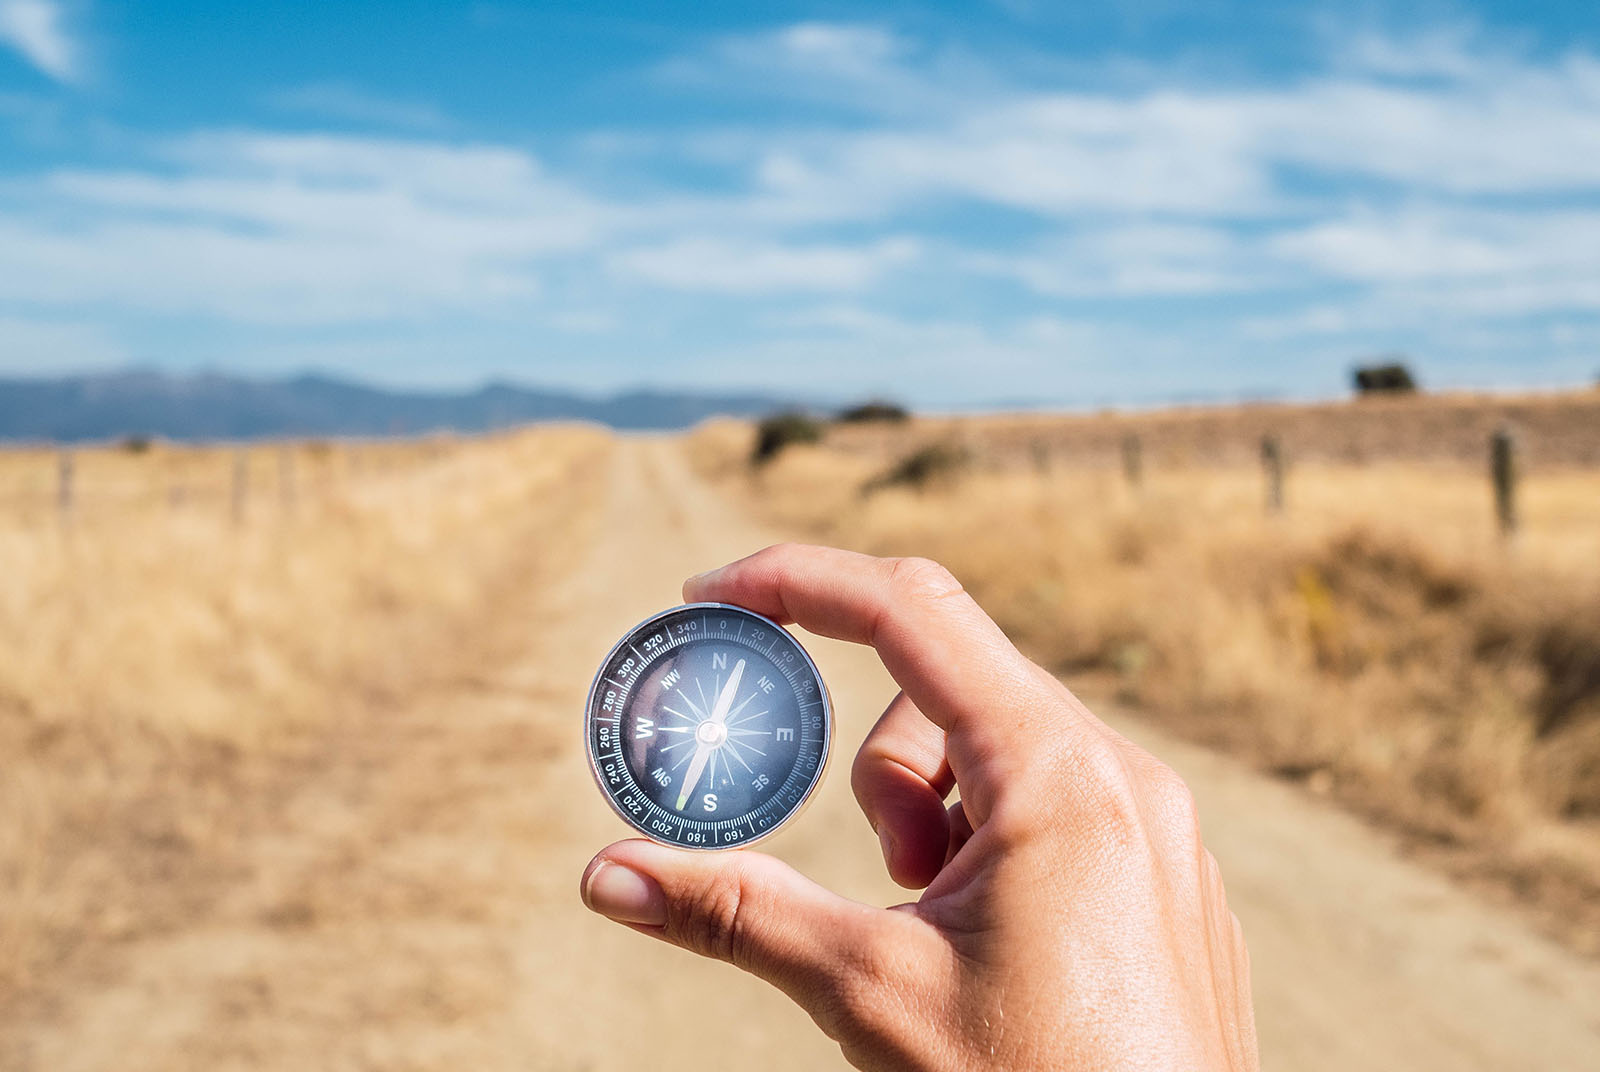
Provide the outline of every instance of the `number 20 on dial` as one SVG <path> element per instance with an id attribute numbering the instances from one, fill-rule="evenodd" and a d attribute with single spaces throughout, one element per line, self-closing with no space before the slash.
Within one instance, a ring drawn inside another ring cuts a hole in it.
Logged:
<path id="1" fill-rule="evenodd" d="M 754 612 L 724 604 L 691 604 L 670 609 L 638 625 L 613 648 L 597 674 L 587 702 L 586 731 L 588 756 L 601 791 L 624 821 L 652 840 L 688 849 L 716 850 L 742 847 L 774 833 L 800 811 L 822 778 L 831 742 L 832 722 L 828 693 L 811 658 L 786 630 Z"/>

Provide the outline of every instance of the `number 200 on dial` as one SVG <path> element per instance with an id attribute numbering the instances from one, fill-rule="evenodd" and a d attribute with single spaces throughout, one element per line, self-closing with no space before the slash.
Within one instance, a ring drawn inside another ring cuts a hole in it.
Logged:
<path id="1" fill-rule="evenodd" d="M 790 633 L 765 617 L 732 605 L 705 603 L 675 607 L 636 626 L 607 656 L 590 690 L 586 719 L 587 750 L 600 789 L 620 816 L 648 838 L 673 846 L 706 850 L 739 848 L 772 834 L 799 812 L 823 777 L 833 729 L 829 696 L 812 660 Z"/>

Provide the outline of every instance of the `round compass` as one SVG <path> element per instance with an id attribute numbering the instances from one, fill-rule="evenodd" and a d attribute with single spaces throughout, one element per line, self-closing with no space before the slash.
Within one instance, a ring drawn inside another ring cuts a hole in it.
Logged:
<path id="1" fill-rule="evenodd" d="M 787 631 L 765 617 L 729 604 L 701 603 L 672 608 L 636 626 L 606 657 L 589 692 L 586 720 L 587 750 L 599 787 L 621 817 L 648 838 L 692 850 L 739 848 L 774 833 L 800 810 L 823 776 L 833 725 L 828 693 L 811 658 Z"/>

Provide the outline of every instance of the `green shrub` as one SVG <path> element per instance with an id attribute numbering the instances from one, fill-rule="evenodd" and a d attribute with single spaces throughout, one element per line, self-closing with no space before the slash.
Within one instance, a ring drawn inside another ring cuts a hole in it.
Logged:
<path id="1" fill-rule="evenodd" d="M 1360 367 L 1353 372 L 1353 383 L 1358 394 L 1411 393 L 1418 390 L 1417 382 L 1407 365 L 1400 361 L 1389 362 Z"/>
<path id="2" fill-rule="evenodd" d="M 868 482 L 863 488 L 864 495 L 886 488 L 901 486 L 922 490 L 937 481 L 950 478 L 966 467 L 971 460 L 970 451 L 958 445 L 936 443 L 919 448 L 902 458 L 886 471 Z"/>
<path id="3" fill-rule="evenodd" d="M 872 400 L 843 409 L 837 414 L 836 420 L 841 423 L 903 422 L 909 419 L 911 413 L 905 408 L 895 403 L 883 400 Z"/>
<path id="4" fill-rule="evenodd" d="M 761 465 L 770 461 L 789 445 L 819 442 L 824 432 L 821 424 L 810 416 L 798 411 L 788 411 L 768 416 L 760 421 L 757 428 L 757 436 L 751 459 L 752 464 Z"/>

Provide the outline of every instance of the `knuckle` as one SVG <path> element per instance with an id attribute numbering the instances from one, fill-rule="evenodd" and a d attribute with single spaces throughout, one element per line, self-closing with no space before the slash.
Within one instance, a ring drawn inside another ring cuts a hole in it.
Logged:
<path id="1" fill-rule="evenodd" d="M 781 570 L 785 564 L 792 561 L 802 545 L 792 541 L 786 541 L 766 546 L 750 555 L 745 562 L 759 572 L 770 570 Z"/>
<path id="2" fill-rule="evenodd" d="M 1200 825 L 1198 806 L 1190 787 L 1176 772 L 1164 764 L 1157 763 L 1150 774 L 1150 792 L 1156 811 L 1168 833 L 1198 842 Z"/>
<path id="3" fill-rule="evenodd" d="M 994 852 L 1003 857 L 1010 856 L 1019 850 L 1037 835 L 1040 825 L 1040 816 L 1036 805 L 1030 803 L 1024 806 L 1020 801 L 1014 805 L 1009 797 L 995 803 L 983 824 L 984 836 Z M 1019 793 L 1016 797 L 1039 799 L 1030 793 Z"/>
<path id="4" fill-rule="evenodd" d="M 889 580 L 894 592 L 902 598 L 912 600 L 938 600 L 961 594 L 964 590 L 962 585 L 948 569 L 939 563 L 930 559 L 918 557 L 892 559 Z"/>
<path id="5" fill-rule="evenodd" d="M 1086 743 L 1067 759 L 1072 802 L 1098 816 L 1101 822 L 1127 831 L 1142 826 L 1138 796 L 1126 759 L 1116 747 L 1108 742 L 1095 740 Z"/>
<path id="6" fill-rule="evenodd" d="M 785 560 L 792 558 L 803 550 L 804 545 L 797 541 L 785 540 L 768 546 L 757 553 L 757 557 L 768 559 Z"/>

